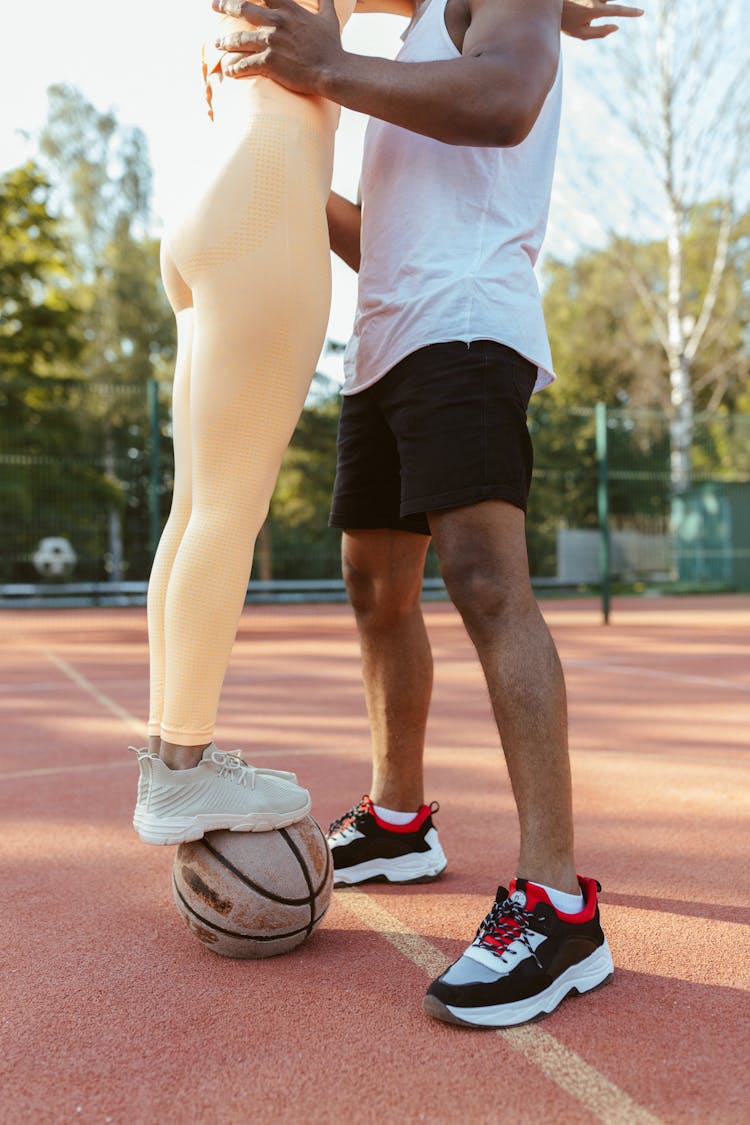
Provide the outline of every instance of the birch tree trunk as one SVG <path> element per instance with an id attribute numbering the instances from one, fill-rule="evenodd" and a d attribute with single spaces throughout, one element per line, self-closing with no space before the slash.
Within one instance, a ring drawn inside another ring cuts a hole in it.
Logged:
<path id="1" fill-rule="evenodd" d="M 672 493 L 682 494 L 691 484 L 691 452 L 695 422 L 695 359 L 713 323 L 719 293 L 726 272 L 738 198 L 747 187 L 750 158 L 750 43 L 746 27 L 745 0 L 727 0 L 708 9 L 700 0 L 651 0 L 645 17 L 614 37 L 612 52 L 619 83 L 602 74 L 598 86 L 612 116 L 623 125 L 635 147 L 633 161 L 643 170 L 618 188 L 631 200 L 632 212 L 649 232 L 647 241 L 664 241 L 667 250 L 663 285 L 654 285 L 654 278 L 643 274 L 637 257 L 624 246 L 622 265 L 664 351 L 669 378 Z M 686 277 L 685 250 L 694 208 L 718 201 L 713 261 L 703 290 L 697 293 Z M 727 384 L 722 372 L 716 372 L 714 384 L 702 379 L 712 410 L 719 407 Z M 610 220 L 607 233 L 616 237 Z M 600 173 L 590 177 L 601 182 Z"/>

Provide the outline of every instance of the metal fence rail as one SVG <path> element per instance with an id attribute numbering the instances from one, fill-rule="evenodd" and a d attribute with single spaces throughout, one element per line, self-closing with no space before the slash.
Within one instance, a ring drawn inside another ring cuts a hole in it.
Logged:
<path id="1" fill-rule="evenodd" d="M 0 585 L 0 608 L 78 608 L 93 607 L 142 606 L 146 604 L 147 585 L 145 581 L 111 583 L 106 582 L 70 583 L 24 583 Z M 286 580 L 250 581 L 245 604 L 334 603 L 346 603 L 348 599 L 343 579 L 313 579 L 309 580 Z M 449 599 L 442 578 L 426 577 L 423 582 L 422 596 L 425 601 L 441 601 Z M 552 579 L 533 579 L 533 586 L 540 591 L 564 591 L 579 588 L 581 584 Z"/>
<path id="2" fill-rule="evenodd" d="M 534 483 L 530 498 L 527 536 L 532 576 L 537 590 L 599 589 L 606 606 L 610 591 L 622 586 L 679 590 L 750 589 L 750 415 L 695 416 L 688 483 L 677 488 L 673 479 L 669 420 L 662 411 L 594 406 L 564 408 L 548 393 L 533 398 L 528 417 L 535 448 Z M 4 447 L 0 454 L 0 606 L 143 605 L 154 549 L 169 508 L 172 485 L 169 397 L 152 384 L 148 387 L 101 387 L 102 423 L 86 432 L 86 445 L 34 452 Z M 294 512 L 288 517 L 283 502 L 275 502 L 272 518 L 258 542 L 248 601 L 344 601 L 340 567 L 340 534 L 325 526 L 335 454 L 326 448 L 317 466 L 316 485 L 299 472 Z M 431 551 L 426 568 L 425 597 L 445 597 L 437 561 Z M 306 523 L 299 520 L 300 506 L 307 510 Z"/>

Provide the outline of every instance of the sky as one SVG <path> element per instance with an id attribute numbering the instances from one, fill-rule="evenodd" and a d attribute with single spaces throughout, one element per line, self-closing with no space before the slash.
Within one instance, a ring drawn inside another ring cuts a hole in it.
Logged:
<path id="1" fill-rule="evenodd" d="M 37 134 L 46 117 L 48 86 L 64 82 L 77 86 L 100 111 L 112 110 L 121 124 L 139 126 L 147 136 L 154 173 L 154 211 L 157 234 L 165 202 L 179 188 L 176 172 L 183 152 L 191 146 L 191 121 L 205 110 L 198 52 L 207 21 L 211 27 L 210 0 L 130 0 L 115 5 L 108 0 L 25 0 L 0 0 L 0 174 L 33 155 L 34 144 L 23 137 Z M 596 244 L 598 228 L 586 204 L 576 154 L 582 129 L 604 159 L 617 160 L 623 148 L 610 114 L 590 90 L 592 61 L 605 76 L 610 42 L 580 43 L 564 38 L 565 85 L 563 123 L 551 219 L 544 252 L 557 257 L 569 257 L 581 244 Z M 344 45 L 353 53 L 394 57 L 405 21 L 396 17 L 355 15 L 344 31 Z M 337 135 L 333 188 L 348 197 L 356 196 L 365 118 L 344 110 Z M 341 342 L 349 336 L 356 303 L 356 282 L 351 270 L 333 258 L 334 289 L 328 336 Z M 643 21 L 626 22 L 616 37 L 644 32 Z M 338 378 L 340 360 L 322 360 L 321 368 Z"/>

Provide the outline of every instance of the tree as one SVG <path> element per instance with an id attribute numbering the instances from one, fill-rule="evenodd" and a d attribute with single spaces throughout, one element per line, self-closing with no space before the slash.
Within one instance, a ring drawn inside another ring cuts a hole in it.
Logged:
<path id="1" fill-rule="evenodd" d="M 610 462 L 609 496 L 612 527 L 667 536 L 676 510 L 671 455 L 669 360 L 654 333 L 645 304 L 634 297 L 630 270 L 635 270 L 658 293 L 668 249 L 664 241 L 642 242 L 615 237 L 604 248 L 582 253 L 570 263 L 550 260 L 546 267 L 545 312 L 559 383 L 531 401 L 530 422 L 535 444 L 535 482 L 530 501 L 529 550 L 535 575 L 554 574 L 556 567 L 556 537 L 559 526 L 594 529 L 597 525 L 596 478 L 593 407 L 599 400 L 610 406 L 609 427 Z M 730 417 L 742 408 L 750 362 L 747 345 L 750 321 L 750 214 L 740 216 L 731 233 L 724 272 L 715 294 L 714 314 L 691 368 L 693 407 L 691 466 L 693 481 L 710 482 L 737 480 L 750 455 L 746 452 L 748 431 Z M 684 238 L 686 313 L 694 316 L 711 273 L 714 249 L 713 207 L 709 204 L 693 209 Z"/>
<path id="2" fill-rule="evenodd" d="M 110 506 L 108 563 L 109 577 L 118 581 L 125 573 L 123 535 L 139 545 L 132 560 L 140 573 L 149 569 L 149 538 L 147 514 L 148 481 L 146 387 L 149 379 L 162 379 L 171 368 L 175 346 L 173 317 L 160 283 L 158 241 L 149 234 L 152 174 L 145 137 L 140 129 L 121 126 L 112 113 L 99 111 L 73 86 L 51 86 L 48 92 L 48 118 L 40 138 L 40 151 L 56 184 L 55 203 L 69 230 L 77 276 L 78 297 L 83 308 L 85 345 L 80 356 L 81 369 L 89 388 L 88 412 L 99 422 L 104 463 L 117 501 Z"/>
<path id="3" fill-rule="evenodd" d="M 636 241 L 621 238 L 613 248 L 618 269 L 625 275 L 668 369 L 672 488 L 678 494 L 691 484 L 690 456 L 697 396 L 702 394 L 711 410 L 717 409 L 731 388 L 732 365 L 720 365 L 710 373 L 701 356 L 721 334 L 722 326 L 732 324 L 747 294 L 726 284 L 727 273 L 733 270 L 732 255 L 739 242 L 737 214 L 750 166 L 750 46 L 739 0 L 706 7 L 697 0 L 653 0 L 647 21 L 630 33 L 616 36 L 612 57 L 619 72 L 619 100 L 611 105 L 612 118 L 623 123 L 635 148 L 628 171 L 626 189 L 643 225 L 658 233 L 647 239 L 652 248 L 662 244 L 664 253 L 654 256 L 642 252 Z M 691 259 L 693 239 L 699 226 L 703 259 L 699 289 Z"/>
<path id="4" fill-rule="evenodd" d="M 90 281 L 99 277 L 104 268 L 106 250 L 110 243 L 126 235 L 138 238 L 146 235 L 150 218 L 152 174 L 145 135 L 139 128 L 121 126 L 112 112 L 99 112 L 76 87 L 65 85 L 49 86 L 47 120 L 39 138 L 40 158 L 49 168 L 56 184 L 55 197 L 58 210 L 69 222 L 74 249 L 85 279 Z"/>
<path id="5" fill-rule="evenodd" d="M 270 515 L 258 544 L 256 573 L 259 578 L 330 577 L 330 561 L 333 554 L 338 561 L 339 533 L 327 527 L 336 463 L 336 440 L 340 401 L 337 389 L 325 393 L 326 379 L 316 379 L 316 388 L 303 411 L 283 460 L 270 508 Z M 339 574 L 337 560 L 335 577 Z"/>
<path id="6" fill-rule="evenodd" d="M 32 421 L 27 409 L 37 390 L 46 392 L 37 394 L 36 409 L 44 413 L 59 409 L 61 392 L 72 377 L 74 366 L 82 350 L 81 311 L 75 300 L 67 267 L 64 239 L 59 224 L 49 211 L 50 185 L 36 166 L 30 163 L 7 174 L 0 179 L 0 327 L 0 363 L 2 371 L 2 408 L 0 424 L 7 438 L 27 449 L 40 431 Z"/>
<path id="7" fill-rule="evenodd" d="M 579 406 L 602 400 L 613 406 L 653 407 L 669 413 L 671 401 L 670 360 L 656 335 L 645 303 L 634 298 L 631 276 L 635 272 L 654 295 L 663 290 L 663 270 L 669 249 L 664 241 L 640 242 L 616 236 L 604 248 L 584 253 L 570 263 L 552 260 L 546 266 L 545 314 L 556 366 L 562 377 L 553 393 L 562 404 Z M 747 345 L 750 328 L 750 212 L 739 217 L 730 231 L 722 277 L 714 289 L 712 318 L 703 335 L 702 346 L 691 361 L 691 395 L 693 410 L 710 414 L 721 408 L 735 409 L 750 372 L 750 352 Z M 682 305 L 686 317 L 696 319 L 713 270 L 715 206 L 694 207 L 683 240 L 685 294 Z"/>
<path id="8" fill-rule="evenodd" d="M 107 501 L 110 491 L 103 476 L 84 461 L 93 437 L 82 405 L 87 391 L 78 369 L 84 345 L 83 314 L 69 270 L 69 249 L 60 223 L 50 211 L 51 186 L 38 167 L 31 162 L 0 177 L 0 457 L 4 463 L 0 483 L 0 524 L 4 530 L 1 568 L 5 580 L 30 577 L 28 560 L 40 537 L 71 534 L 69 514 L 74 510 L 83 488 L 97 506 Z"/>

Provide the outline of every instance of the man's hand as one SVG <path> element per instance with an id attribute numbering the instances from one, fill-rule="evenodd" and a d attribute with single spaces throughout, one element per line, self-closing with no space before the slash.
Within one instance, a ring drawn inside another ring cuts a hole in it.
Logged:
<path id="1" fill-rule="evenodd" d="M 561 26 L 564 33 L 578 39 L 587 40 L 604 38 L 618 30 L 618 24 L 601 24 L 593 25 L 592 21 L 605 17 L 637 17 L 643 15 L 643 10 L 627 6 L 609 3 L 609 0 L 564 0 Z"/>
<path id="2" fill-rule="evenodd" d="M 216 41 L 216 47 L 228 53 L 223 72 L 233 78 L 264 76 L 272 78 L 294 91 L 307 94 L 321 94 L 327 77 L 333 72 L 343 53 L 338 19 L 333 0 L 321 0 L 319 13 L 311 13 L 292 0 L 268 0 L 265 7 L 239 0 L 212 0 L 214 11 L 243 20 L 251 26 L 249 30 L 229 33 Z"/>
<path id="3" fill-rule="evenodd" d="M 215 44 L 223 52 L 222 71 L 232 78 L 265 76 L 300 94 L 319 95 L 350 109 L 448 144 L 501 147 L 520 145 L 532 128 L 558 73 L 562 0 L 464 0 L 470 17 L 459 57 L 407 64 L 395 60 L 356 55 L 343 50 L 334 0 L 320 0 L 320 11 L 311 13 L 293 0 L 266 0 L 267 6 L 239 0 L 213 0 L 213 9 L 240 22 L 241 31 L 228 30 Z"/>

